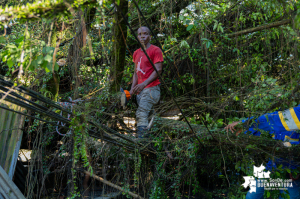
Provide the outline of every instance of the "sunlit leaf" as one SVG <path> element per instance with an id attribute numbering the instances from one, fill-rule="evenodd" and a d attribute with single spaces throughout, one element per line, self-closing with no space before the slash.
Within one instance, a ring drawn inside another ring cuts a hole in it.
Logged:
<path id="1" fill-rule="evenodd" d="M 49 62 L 53 61 L 52 60 L 52 57 L 48 54 L 44 57 L 44 61 L 45 60 Z"/>
<path id="2" fill-rule="evenodd" d="M 187 31 L 190 31 L 194 26 L 195 25 L 190 25 L 187 27 Z"/>
<path id="3" fill-rule="evenodd" d="M 213 29 L 214 30 L 217 28 L 218 24 L 219 23 L 215 23 Z"/>
<path id="4" fill-rule="evenodd" d="M 14 64 L 14 62 L 10 59 L 8 59 L 7 64 L 10 69 Z"/>

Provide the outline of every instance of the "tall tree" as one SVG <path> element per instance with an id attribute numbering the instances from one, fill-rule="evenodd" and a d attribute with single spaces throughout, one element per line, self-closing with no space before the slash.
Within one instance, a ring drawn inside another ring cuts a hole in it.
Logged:
<path id="1" fill-rule="evenodd" d="M 48 89 L 51 93 L 54 100 L 57 101 L 58 96 L 59 92 L 59 86 L 60 78 L 58 74 L 54 69 L 52 72 L 52 77 L 48 82 L 47 81 Z M 48 46 L 54 47 L 54 48 L 56 47 L 56 43 L 57 31 L 55 25 L 54 27 L 54 22 L 52 22 L 51 25 L 49 34 L 48 39 Z"/>
<path id="2" fill-rule="evenodd" d="M 123 19 L 122 14 L 127 18 L 128 6 L 128 0 L 120 0 L 120 5 L 119 3 L 118 8 L 114 15 L 113 34 L 113 49 L 111 59 L 110 80 L 111 83 L 110 88 L 111 92 L 117 92 L 120 88 L 120 86 L 123 75 L 125 60 L 126 50 L 127 28 L 126 23 Z"/>
<path id="3" fill-rule="evenodd" d="M 79 67 L 82 60 L 82 48 L 86 46 L 88 33 L 90 25 L 88 27 L 87 24 L 89 24 L 93 21 L 96 11 L 96 7 L 91 7 L 93 8 L 88 8 L 84 14 L 81 10 L 78 13 L 79 17 L 80 15 L 80 20 L 77 25 L 76 29 L 77 29 L 76 35 L 71 46 L 69 50 L 68 55 L 67 61 L 71 69 L 71 71 L 72 77 L 75 83 L 74 94 L 74 99 L 78 98 L 78 87 L 80 86 L 81 82 L 78 72 L 79 72 Z"/>

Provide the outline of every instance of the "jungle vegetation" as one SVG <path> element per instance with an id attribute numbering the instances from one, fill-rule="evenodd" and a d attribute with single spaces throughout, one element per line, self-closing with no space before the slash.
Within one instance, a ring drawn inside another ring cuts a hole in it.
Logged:
<path id="1" fill-rule="evenodd" d="M 222 129 L 231 122 L 299 105 L 300 72 L 299 51 L 300 3 L 296 0 L 132 0 L 0 0 L 0 74 L 15 84 L 25 86 L 56 102 L 71 102 L 68 129 L 60 128 L 57 133 L 55 119 L 30 111 L 29 115 L 55 122 L 49 123 L 28 117 L 25 122 L 22 148 L 33 149 L 25 194 L 29 198 L 54 198 L 65 189 L 69 198 L 82 198 L 87 189 L 91 190 L 100 185 L 105 193 L 112 191 L 113 187 L 99 183 L 93 177 L 89 181 L 89 188 L 83 186 L 83 169 L 123 188 L 123 197 L 131 198 L 129 191 L 145 198 L 190 198 L 194 196 L 205 198 L 244 198 L 247 190 L 240 185 L 244 183 L 242 176 L 253 176 L 253 165 L 259 166 L 276 157 L 288 157 L 298 162 L 298 147 L 284 148 L 279 141 L 272 140 L 268 132 L 263 132 L 260 138 L 241 133 L 237 136 Z M 160 102 L 155 108 L 157 114 L 148 144 L 138 145 L 133 136 L 135 127 L 124 122 L 124 118 L 133 118 L 137 106 L 133 99 L 125 110 L 119 104 L 119 88 L 130 89 L 134 67 L 132 60 L 133 51 L 141 47 L 135 36 L 139 26 L 148 26 L 152 32 L 151 43 L 162 48 L 164 56 Z M 285 177 L 290 170 L 279 166 L 270 176 L 274 178 Z M 278 197 L 279 191 L 266 191 L 265 196 L 273 198 Z M 163 117 L 178 115 L 177 121 Z M 51 108 L 53 112 L 60 113 L 59 109 Z M 37 100 L 43 107 L 48 105 Z M 97 132 L 91 137 L 90 131 Z"/>

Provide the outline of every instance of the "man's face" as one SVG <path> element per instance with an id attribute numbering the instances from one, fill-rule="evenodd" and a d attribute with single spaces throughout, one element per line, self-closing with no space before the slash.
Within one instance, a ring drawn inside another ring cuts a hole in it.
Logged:
<path id="1" fill-rule="evenodd" d="M 149 35 L 149 31 L 146 27 L 142 27 L 138 29 L 138 38 L 141 43 L 146 46 L 149 42 L 151 38 L 150 33 Z"/>

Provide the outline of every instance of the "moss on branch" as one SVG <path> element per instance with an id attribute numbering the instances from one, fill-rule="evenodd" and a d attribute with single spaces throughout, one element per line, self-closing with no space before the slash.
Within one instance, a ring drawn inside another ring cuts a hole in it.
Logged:
<path id="1" fill-rule="evenodd" d="M 54 1 L 50 0 L 45 0 L 47 1 L 38 1 L 34 3 L 20 6 L 13 6 L 9 7 L 7 6 L 4 8 L 0 7 L 0 25 L 14 19 L 18 19 L 35 20 L 43 18 L 49 18 L 56 17 L 62 15 L 71 15 L 73 11 L 78 9 L 80 6 L 84 6 L 88 5 L 91 6 L 97 3 L 97 1 L 95 0 L 88 0 L 70 1 L 58 0 Z"/>

